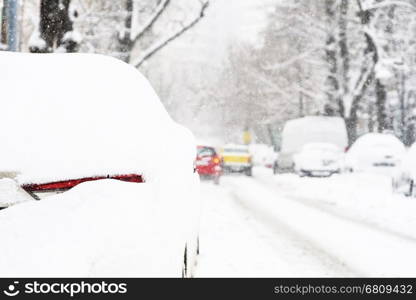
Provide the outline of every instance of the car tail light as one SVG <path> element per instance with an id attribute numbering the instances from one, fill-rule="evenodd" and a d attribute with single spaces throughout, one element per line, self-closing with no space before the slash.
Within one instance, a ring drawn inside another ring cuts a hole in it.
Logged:
<path id="1" fill-rule="evenodd" d="M 213 161 L 215 164 L 219 164 L 220 163 L 220 159 L 217 157 L 216 156 L 213 160 Z"/>
<path id="2" fill-rule="evenodd" d="M 100 180 L 105 179 L 112 179 L 129 182 L 141 183 L 145 181 L 141 175 L 133 174 L 126 175 L 112 175 L 114 176 L 109 175 L 105 176 L 89 177 L 84 178 L 53 182 L 40 184 L 30 184 L 22 185 L 23 189 L 30 193 L 36 192 L 59 191 L 63 191 L 68 190 L 83 182 Z"/>

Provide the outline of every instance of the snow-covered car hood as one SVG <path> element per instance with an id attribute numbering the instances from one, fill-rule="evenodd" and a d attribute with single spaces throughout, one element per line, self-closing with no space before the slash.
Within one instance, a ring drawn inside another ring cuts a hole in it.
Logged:
<path id="1" fill-rule="evenodd" d="M 301 153 L 294 155 L 294 159 L 296 163 L 303 161 L 307 161 L 307 160 L 319 162 L 330 161 L 338 161 L 340 158 L 341 157 L 333 154 L 332 155 L 328 155 L 325 153 L 305 153 L 301 152 Z"/>
<path id="2" fill-rule="evenodd" d="M 296 169 L 315 170 L 317 171 L 322 170 L 335 170 L 339 169 L 340 165 L 341 156 L 333 154 L 329 155 L 328 153 L 323 152 L 319 153 L 315 152 L 302 152 L 293 156 Z"/>
<path id="3" fill-rule="evenodd" d="M 144 175 L 146 181 L 159 180 L 166 175 L 167 168 L 173 173 L 189 173 L 193 168 L 193 161 L 196 155 L 195 142 L 191 133 L 171 119 L 147 80 L 132 66 L 112 58 L 99 55 L 81 54 L 21 54 L 0 52 L 0 81 L 2 88 L 2 98 L 0 102 L 0 139 L 2 143 L 0 150 L 0 171 L 13 171 L 19 173 L 16 179 L 20 183 L 45 182 L 111 174 L 122 174 L 139 173 Z"/>
<path id="4" fill-rule="evenodd" d="M 113 180 L 103 180 L 81 184 L 67 192 L 38 201 L 17 205 L 0 212 L 0 223 L 3 228 L 0 249 L 0 277 L 63 277 L 73 276 L 82 277 L 93 276 L 97 277 L 106 276 L 178 276 L 176 272 L 182 266 L 177 266 L 181 253 L 175 247 L 175 242 L 183 231 L 175 213 L 173 203 L 180 207 L 168 193 L 160 190 L 152 183 L 141 184 L 129 183 Z M 163 257 L 163 262 L 170 265 L 161 266 L 154 260 Z M 172 203 L 163 200 L 164 197 L 169 197 Z M 171 259 L 165 255 L 172 255 Z"/>
<path id="5" fill-rule="evenodd" d="M 340 147 L 333 144 L 325 143 L 310 143 L 303 146 L 301 151 L 293 156 L 294 163 L 297 170 L 303 169 L 308 170 L 336 170 L 340 168 L 341 159 L 342 161 L 344 155 Z"/>

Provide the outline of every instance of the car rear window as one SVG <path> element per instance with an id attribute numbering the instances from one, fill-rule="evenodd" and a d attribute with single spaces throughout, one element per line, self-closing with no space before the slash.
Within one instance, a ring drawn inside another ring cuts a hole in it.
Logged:
<path id="1" fill-rule="evenodd" d="M 216 154 L 215 150 L 213 148 L 209 147 L 200 147 L 202 148 L 198 148 L 198 156 L 215 156 Z"/>

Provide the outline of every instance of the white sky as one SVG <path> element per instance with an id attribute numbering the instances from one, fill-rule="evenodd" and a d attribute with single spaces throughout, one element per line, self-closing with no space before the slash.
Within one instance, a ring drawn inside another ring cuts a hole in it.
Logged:
<path id="1" fill-rule="evenodd" d="M 276 0 L 211 0 L 211 4 L 207 11 L 205 18 L 190 32 L 170 46 L 180 51 L 186 51 L 188 55 L 184 58 L 188 63 L 193 59 L 197 59 L 201 57 L 222 58 L 226 51 L 229 44 L 238 41 L 243 41 L 252 43 L 256 43 L 259 39 L 258 33 L 263 29 L 266 23 L 266 17 Z"/>
<path id="2" fill-rule="evenodd" d="M 259 30 L 263 28 L 265 24 L 267 12 L 273 7 L 272 3 L 277 1 L 269 0 L 212 0 L 212 5 L 211 10 L 207 16 L 208 17 L 218 18 L 221 30 L 226 36 L 243 40 L 254 41 Z"/>

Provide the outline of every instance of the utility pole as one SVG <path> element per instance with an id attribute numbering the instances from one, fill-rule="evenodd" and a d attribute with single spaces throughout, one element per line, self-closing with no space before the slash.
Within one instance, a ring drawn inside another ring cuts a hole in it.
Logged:
<path id="1" fill-rule="evenodd" d="M 9 51 L 18 51 L 19 38 L 18 35 L 18 0 L 9 0 L 7 1 L 8 5 L 8 41 Z"/>
<path id="2" fill-rule="evenodd" d="M 6 23 L 7 17 L 7 13 L 5 4 L 7 0 L 2 1 L 4 2 L 0 2 L 1 12 L 1 22 L 0 27 L 1 25 L 0 34 L 0 50 L 4 50 L 4 46 L 5 48 L 7 44 L 7 21 Z"/>
<path id="3" fill-rule="evenodd" d="M 17 51 L 19 42 L 18 33 L 19 32 L 18 27 L 18 0 L 3 0 L 2 18 L 1 29 L 1 43 L 7 46 L 7 51 Z"/>

